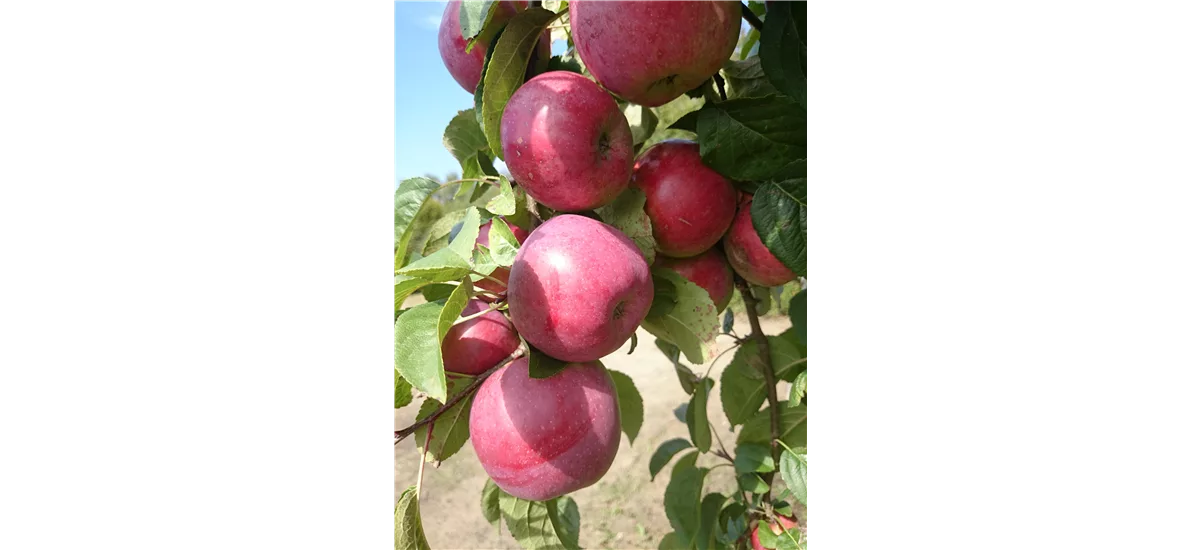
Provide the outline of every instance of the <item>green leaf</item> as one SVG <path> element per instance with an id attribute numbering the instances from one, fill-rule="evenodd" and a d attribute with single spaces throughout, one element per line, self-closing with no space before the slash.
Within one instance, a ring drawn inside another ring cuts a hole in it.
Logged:
<path id="1" fill-rule="evenodd" d="M 421 292 L 427 302 L 434 301 L 443 300 L 449 297 L 452 292 L 457 288 L 457 285 L 451 284 L 437 283 L 439 284 L 431 284 L 423 288 Z"/>
<path id="2" fill-rule="evenodd" d="M 760 33 L 757 29 L 751 29 L 738 51 L 738 55 L 739 59 L 744 60 L 748 58 L 752 51 L 755 45 L 759 44 L 761 38 Z"/>
<path id="3" fill-rule="evenodd" d="M 427 280 L 401 275 L 395 275 L 394 294 L 394 310 L 398 313 L 401 309 L 404 301 L 415 291 L 426 285 L 431 284 Z"/>
<path id="4" fill-rule="evenodd" d="M 765 182 L 756 190 L 751 208 L 751 218 L 756 231 L 763 243 L 774 256 L 798 277 L 806 277 L 806 243 L 807 237 L 806 214 L 806 178 L 793 179 Z"/>
<path id="5" fill-rule="evenodd" d="M 797 177 L 803 169 L 806 156 L 806 113 L 802 106 L 780 96 L 762 98 L 741 98 L 706 105 L 699 113 L 696 127 L 701 157 L 704 164 L 732 180 L 762 180 L 774 177 Z"/>
<path id="6" fill-rule="evenodd" d="M 529 358 L 528 365 L 530 378 L 541 379 L 548 378 L 556 374 L 567 366 L 568 362 L 557 359 L 552 357 L 529 344 Z"/>
<path id="7" fill-rule="evenodd" d="M 664 500 L 665 511 L 671 525 L 679 539 L 683 542 L 679 548 L 693 548 L 701 530 L 701 498 L 703 482 L 708 470 L 684 463 L 682 460 L 673 470 L 671 479 L 665 491 Z"/>
<path id="8" fill-rule="evenodd" d="M 493 0 L 465 0 L 460 4 L 459 21 L 461 35 L 468 42 L 465 51 L 470 52 L 475 41 L 485 28 L 491 19 L 498 3 Z"/>
<path id="9" fill-rule="evenodd" d="M 619 371 L 609 370 L 609 374 L 613 381 L 617 391 L 617 397 L 621 422 L 621 429 L 626 435 L 631 445 L 639 432 L 643 422 L 643 400 L 632 379 L 627 375 Z"/>
<path id="10" fill-rule="evenodd" d="M 700 115 L 700 111 L 696 110 L 688 113 L 681 117 L 672 124 L 671 124 L 670 129 L 689 131 L 693 133 L 697 133 L 697 125 Z"/>
<path id="11" fill-rule="evenodd" d="M 692 364 L 703 364 L 714 356 L 716 345 L 715 338 L 718 330 L 717 311 L 707 291 L 669 269 L 661 268 L 653 268 L 652 273 L 656 281 L 666 278 L 674 287 L 676 304 L 665 313 L 652 316 L 648 314 L 641 324 L 648 332 L 677 346 Z M 656 302 L 658 298 L 658 290 L 656 290 Z"/>
<path id="12" fill-rule="evenodd" d="M 477 121 L 481 129 L 485 129 L 484 122 L 483 108 L 485 81 L 488 71 L 489 64 L 495 52 L 502 33 L 497 33 L 486 41 L 488 45 L 481 71 L 480 79 L 478 84 L 474 93 L 474 110 Z M 489 143 L 489 154 L 491 147 Z M 487 135 L 485 130 L 485 136 Z"/>
<path id="13" fill-rule="evenodd" d="M 492 526 L 497 526 L 500 519 L 500 495 L 501 491 L 494 481 L 488 478 L 485 483 L 481 497 L 481 509 L 484 517 Z"/>
<path id="14" fill-rule="evenodd" d="M 754 97 L 766 97 L 775 95 L 779 93 L 767 78 L 761 66 L 761 58 L 756 56 L 742 61 L 726 61 L 721 71 L 726 83 L 727 97 L 731 99 Z"/>
<path id="15" fill-rule="evenodd" d="M 731 334 L 734 324 L 735 319 L 732 309 L 726 309 L 724 315 L 722 323 L 722 333 L 727 334 Z"/>
<path id="16" fill-rule="evenodd" d="M 791 386 L 789 396 L 789 406 L 795 406 L 801 404 L 801 401 L 806 393 L 807 377 L 807 369 L 799 374 Z"/>
<path id="17" fill-rule="evenodd" d="M 807 289 L 803 288 L 791 300 L 788 307 L 788 315 L 792 323 L 791 331 L 795 334 L 798 343 L 806 346 L 807 342 L 806 328 L 807 324 Z"/>
<path id="18" fill-rule="evenodd" d="M 729 498 L 721 493 L 710 493 L 704 496 L 701 504 L 700 527 L 694 543 L 698 550 L 705 550 L 717 548 L 715 536 L 717 529 L 717 518 L 722 506 Z"/>
<path id="19" fill-rule="evenodd" d="M 499 500 L 501 514 L 509 531 L 521 547 L 530 550 L 541 550 L 563 548 L 578 549 L 577 541 L 578 535 L 576 530 L 573 542 L 569 530 L 572 518 L 564 516 L 564 510 L 559 509 L 556 498 L 543 502 L 527 501 L 500 491 Z M 576 517 L 575 526 L 579 525 Z M 556 522 L 561 528 L 556 529 Z"/>
<path id="20" fill-rule="evenodd" d="M 756 473 L 751 472 L 737 475 L 738 486 L 742 490 L 747 491 L 755 495 L 764 494 L 769 490 L 769 485 Z"/>
<path id="21" fill-rule="evenodd" d="M 632 103 L 628 103 L 622 109 L 631 129 L 633 146 L 635 147 L 644 142 L 653 134 L 657 126 L 658 121 L 657 117 L 651 109 L 647 107 Z"/>
<path id="22" fill-rule="evenodd" d="M 468 274 L 471 270 L 471 266 L 468 261 L 455 251 L 449 248 L 444 248 L 411 264 L 400 269 L 396 274 L 424 280 L 422 284 L 415 288 L 434 282 L 444 282 L 460 279 Z M 402 281 L 397 280 L 397 285 Z M 406 281 L 405 284 L 413 284 Z"/>
<path id="23" fill-rule="evenodd" d="M 515 214 L 516 210 L 516 206 L 514 193 L 511 184 L 508 179 L 501 176 L 500 182 L 498 186 L 500 192 L 496 196 L 489 200 L 485 207 L 490 212 L 499 216 L 506 216 Z"/>
<path id="24" fill-rule="evenodd" d="M 672 311 L 678 301 L 677 299 L 675 286 L 673 280 L 657 276 L 652 271 L 651 275 L 654 293 L 651 305 L 647 313 L 647 317 L 659 317 Z"/>
<path id="25" fill-rule="evenodd" d="M 785 531 L 777 536 L 775 550 L 805 550 L 805 544 L 800 542 L 803 537 L 798 527 L 794 527 Z"/>
<path id="26" fill-rule="evenodd" d="M 748 340 L 739 347 L 731 361 L 722 374 L 720 394 L 723 409 L 731 425 L 735 426 L 742 424 L 748 420 L 759 410 L 767 396 L 767 385 L 762 373 L 757 341 Z M 806 361 L 806 350 L 798 348 L 788 337 L 779 335 L 767 336 L 769 352 L 775 376 L 777 381 L 792 380 Z"/>
<path id="27" fill-rule="evenodd" d="M 689 401 L 683 403 L 674 409 L 673 413 L 676 418 L 681 422 L 686 424 L 687 420 L 686 416 L 690 401 L 690 398 Z"/>
<path id="28" fill-rule="evenodd" d="M 407 310 L 397 318 L 395 326 L 395 369 L 416 389 L 441 402 L 445 402 L 447 395 L 446 377 L 442 364 L 440 346 L 441 336 L 438 332 L 438 321 L 444 305 L 439 302 L 428 302 Z"/>
<path id="29" fill-rule="evenodd" d="M 492 151 L 500 160 L 504 159 L 500 139 L 500 120 L 506 105 L 513 94 L 523 83 L 529 60 L 538 41 L 545 28 L 554 18 L 554 14 L 539 7 L 532 7 L 514 16 L 501 33 L 491 58 L 487 63 L 488 70 L 481 77 L 482 90 L 482 127 Z"/>
<path id="30" fill-rule="evenodd" d="M 762 65 L 767 77 L 776 88 L 802 104 L 806 103 L 806 31 L 807 27 L 806 14 L 806 3 L 773 3 L 764 23 L 761 35 L 760 55 L 762 59 Z"/>
<path id="31" fill-rule="evenodd" d="M 793 407 L 785 407 L 780 410 L 780 440 L 786 445 L 794 448 L 807 447 L 806 441 L 807 431 L 806 427 L 807 411 L 804 405 Z M 754 443 L 769 445 L 771 440 L 769 409 L 761 410 L 744 426 L 737 439 L 737 444 Z"/>
<path id="32" fill-rule="evenodd" d="M 428 256 L 448 245 L 455 226 L 461 223 L 466 214 L 466 209 L 447 212 L 436 221 L 432 225 L 429 231 L 428 240 L 422 251 L 423 256 Z"/>
<path id="33" fill-rule="evenodd" d="M 556 533 L 568 548 L 579 548 L 580 514 L 576 502 L 570 497 L 553 498 L 554 507 L 548 506 L 551 521 Z"/>
<path id="34" fill-rule="evenodd" d="M 772 507 L 777 514 L 785 516 L 792 516 L 792 509 L 790 503 L 784 500 L 777 500 L 772 503 Z"/>
<path id="35" fill-rule="evenodd" d="M 681 542 L 680 544 L 677 534 L 674 532 L 669 532 L 664 535 L 657 548 L 659 550 L 678 550 L 683 547 Z"/>
<path id="36" fill-rule="evenodd" d="M 772 305 L 771 298 L 770 288 L 751 284 L 749 285 L 756 300 L 756 312 L 760 317 L 770 313 L 771 303 Z"/>
<path id="37" fill-rule="evenodd" d="M 702 384 L 698 386 L 692 396 L 687 410 L 686 417 L 690 437 L 697 449 L 701 452 L 706 452 L 710 450 L 712 437 L 707 416 L 707 396 L 713 385 L 712 379 L 706 378 Z"/>
<path id="38" fill-rule="evenodd" d="M 777 535 L 772 530 L 769 523 L 764 520 L 759 520 L 757 524 L 757 532 L 760 543 L 764 548 L 775 549 L 777 545 Z"/>
<path id="39" fill-rule="evenodd" d="M 406 406 L 411 403 L 413 399 L 412 390 L 412 386 L 402 377 L 399 372 L 394 370 L 395 374 L 394 399 L 394 408 L 401 408 Z"/>
<path id="40" fill-rule="evenodd" d="M 498 267 L 488 248 L 478 244 L 472 252 L 473 255 L 474 271 L 480 274 L 487 275 L 491 275 L 495 270 Z M 472 275 L 472 280 L 476 279 L 477 275 Z M 477 278 L 482 280 L 482 277 Z"/>
<path id="41" fill-rule="evenodd" d="M 638 189 L 631 187 L 619 195 L 612 203 L 596 210 L 596 213 L 604 223 L 614 227 L 633 240 L 646 260 L 648 265 L 653 264 L 655 257 L 655 244 L 650 220 L 644 210 L 646 199 L 645 195 Z"/>
<path id="42" fill-rule="evenodd" d="M 469 261 L 473 257 L 472 252 L 475 246 L 479 231 L 481 220 L 481 216 L 478 208 L 470 207 L 463 221 L 462 229 L 459 232 L 452 240 L 447 248 L 465 260 Z"/>
<path id="43" fill-rule="evenodd" d="M 548 66 L 548 71 L 567 71 L 579 74 L 584 74 L 583 66 L 576 58 L 560 55 L 551 57 Z"/>
<path id="44" fill-rule="evenodd" d="M 735 450 L 735 459 L 734 463 L 735 471 L 740 474 L 744 473 L 761 472 L 765 473 L 774 471 L 775 467 L 775 463 L 772 457 L 770 447 L 763 445 L 762 444 L 749 444 L 739 445 Z"/>
<path id="45" fill-rule="evenodd" d="M 478 153 L 489 151 L 486 139 L 471 109 L 458 112 L 445 129 L 443 139 L 444 146 L 462 166 L 462 179 L 479 178 L 485 175 L 480 160 Z M 472 185 L 468 182 L 463 184 L 464 189 Z"/>
<path id="46" fill-rule="evenodd" d="M 445 411 L 433 422 L 418 428 L 414 435 L 415 445 L 427 462 L 442 462 L 460 450 L 469 438 L 469 421 L 472 398 L 468 396 Z M 458 395 L 472 383 L 473 378 L 448 378 L 449 385 L 448 396 Z M 421 420 L 433 414 L 443 404 L 432 399 L 426 399 L 419 410 L 417 420 Z M 429 426 L 434 428 L 428 449 L 424 446 Z"/>
<path id="47" fill-rule="evenodd" d="M 519 244 L 515 236 L 504 220 L 494 220 L 491 225 L 488 236 L 492 259 L 500 266 L 511 267 L 514 261 L 519 248 Z"/>
<path id="48" fill-rule="evenodd" d="M 798 452 L 790 448 L 785 448 L 781 456 L 780 472 L 788 488 L 801 504 L 807 506 L 807 458 L 806 451 Z"/>
<path id="49" fill-rule="evenodd" d="M 395 509 L 395 541 L 394 546 L 396 550 L 429 550 L 429 545 L 426 539 L 421 522 L 419 507 L 415 485 L 404 490 Z"/>
<path id="50" fill-rule="evenodd" d="M 407 179 L 401 182 L 395 193 L 395 202 L 394 223 L 399 236 L 397 246 L 398 252 L 396 256 L 395 269 L 399 269 L 403 266 L 406 259 L 403 252 L 407 250 L 408 243 L 412 236 L 413 222 L 427 199 L 440 188 L 441 184 L 428 178 L 421 177 Z"/>
<path id="51" fill-rule="evenodd" d="M 657 474 L 678 453 L 684 450 L 693 447 L 689 441 L 682 438 L 675 438 L 664 442 L 658 447 L 651 457 L 649 463 L 651 482 Z"/>

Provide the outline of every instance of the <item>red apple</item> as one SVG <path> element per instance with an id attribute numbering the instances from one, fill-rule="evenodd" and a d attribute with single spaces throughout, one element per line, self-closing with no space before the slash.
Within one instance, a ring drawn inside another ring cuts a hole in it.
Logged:
<path id="1" fill-rule="evenodd" d="M 533 379 L 528 376 L 528 358 L 522 357 L 502 368 L 484 381 L 474 398 L 469 419 L 470 441 L 485 472 L 502 490 L 524 500 L 543 501 L 592 485 L 608 471 L 617 453 L 620 434 L 620 417 L 615 387 L 605 368 L 599 362 L 573 363 L 549 378 Z"/>
<path id="2" fill-rule="evenodd" d="M 697 143 L 686 140 L 667 140 L 651 147 L 642 153 L 634 163 L 632 184 L 646 194 L 645 211 L 651 222 L 657 250 L 663 254 L 674 257 L 688 257 L 703 253 L 718 242 L 732 223 L 737 207 L 737 191 L 731 182 L 702 163 Z"/>
<path id="3" fill-rule="evenodd" d="M 702 254 L 690 258 L 678 259 L 662 256 L 658 256 L 655 261 L 655 266 L 670 269 L 707 291 L 719 311 L 723 310 L 731 300 L 734 286 L 732 270 L 720 251 L 715 246 Z"/>
<path id="4" fill-rule="evenodd" d="M 772 532 L 776 535 L 780 535 L 786 530 L 796 527 L 799 524 L 792 518 L 781 516 L 776 516 L 778 524 L 773 522 L 770 526 Z M 768 550 L 761 544 L 758 533 L 761 527 L 760 527 L 757 521 L 751 532 L 751 547 L 755 550 Z"/>
<path id="5" fill-rule="evenodd" d="M 509 278 L 509 311 L 514 325 L 527 342 L 553 357 L 566 361 L 583 362 L 596 360 L 618 349 L 634 332 L 649 310 L 653 297 L 653 285 L 647 263 L 632 240 L 611 226 L 579 215 L 559 215 L 536 228 L 518 252 Z"/>
<path id="6" fill-rule="evenodd" d="M 486 290 L 500 294 L 506 292 L 507 287 L 488 279 L 483 279 L 476 282 L 475 285 Z M 489 248 L 489 235 L 493 220 L 490 220 L 480 227 L 480 232 L 476 240 L 476 243 Z M 519 244 L 525 241 L 529 234 L 528 232 L 515 225 L 504 220 Z M 509 269 L 504 267 L 498 267 L 489 275 L 492 277 L 507 283 L 509 275 Z M 490 302 L 495 299 L 485 296 L 480 295 L 480 299 Z"/>
<path id="7" fill-rule="evenodd" d="M 652 107 L 662 105 L 699 85 L 719 70 L 730 57 L 739 39 L 741 20 L 739 2 L 682 1 L 587 1 L 569 3 L 569 14 L 574 44 L 585 66 L 604 87 L 630 102 Z"/>
<path id="8" fill-rule="evenodd" d="M 473 319 L 453 325 L 446 334 L 441 346 L 443 361 L 446 371 L 470 375 L 478 375 L 499 363 L 520 346 L 520 340 L 516 331 L 504 314 L 499 311 L 492 311 Z M 489 303 L 475 299 L 468 302 L 460 316 L 464 317 L 484 311 L 489 308 Z"/>
<path id="9" fill-rule="evenodd" d="M 475 45 L 469 53 L 465 51 L 468 40 L 463 38 L 459 19 L 461 0 L 452 0 L 446 3 L 438 33 L 438 48 L 445 66 L 457 83 L 473 95 L 477 87 L 482 71 L 485 56 L 491 40 L 502 25 L 527 6 L 528 1 L 508 1 L 498 2 L 488 25 L 481 33 Z M 543 36 L 538 45 L 537 54 L 540 59 L 550 59 L 550 39 L 548 31 Z"/>
<path id="10" fill-rule="evenodd" d="M 592 81 L 576 73 L 565 71 L 552 71 L 537 76 L 518 88 L 507 104 L 501 119 L 500 136 L 505 162 L 515 180 L 538 202 L 552 209 L 566 212 L 589 210 L 608 204 L 628 187 L 633 163 L 632 135 L 627 120 L 612 97 Z"/>
<path id="11" fill-rule="evenodd" d="M 780 262 L 763 243 L 752 225 L 751 211 L 752 195 L 743 194 L 736 216 L 724 240 L 724 249 L 728 260 L 733 269 L 747 281 L 760 286 L 777 286 L 796 279 L 796 275 Z"/>

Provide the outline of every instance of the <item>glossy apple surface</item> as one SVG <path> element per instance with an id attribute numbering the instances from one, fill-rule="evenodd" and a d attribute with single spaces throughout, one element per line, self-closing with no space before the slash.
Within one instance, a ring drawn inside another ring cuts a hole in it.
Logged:
<path id="1" fill-rule="evenodd" d="M 495 293 L 500 294 L 507 292 L 507 286 L 488 279 L 483 279 L 476 282 L 476 286 Z M 494 219 L 482 224 L 476 243 L 490 248 L 490 232 Z M 520 245 L 528 238 L 529 233 L 517 226 L 504 220 Z M 489 275 L 507 284 L 510 271 L 507 267 L 498 267 Z M 495 300 L 491 297 L 480 295 L 479 299 L 490 302 Z"/>
<path id="2" fill-rule="evenodd" d="M 473 319 L 453 325 L 446 334 L 441 346 L 443 361 L 446 371 L 471 375 L 478 375 L 501 362 L 520 346 L 520 340 L 515 329 L 501 311 L 492 311 Z M 466 317 L 487 310 L 490 305 L 482 300 L 474 299 L 468 302 L 460 317 Z"/>
<path id="3" fill-rule="evenodd" d="M 616 229 L 601 222 L 578 215 L 559 215 L 537 227 L 518 251 L 509 279 L 509 309 L 514 326 L 531 345 L 556 358 L 566 361 L 583 362 L 596 360 L 620 348 L 633 333 L 650 308 L 653 297 L 653 285 L 646 262 L 633 241 Z"/>
<path id="4" fill-rule="evenodd" d="M 527 1 L 510 1 L 498 2 L 488 27 L 481 31 L 482 40 L 478 40 L 470 52 L 465 52 L 467 40 L 463 38 L 459 20 L 461 0 L 452 0 L 447 2 L 438 31 L 438 49 L 445 66 L 457 83 L 465 90 L 474 94 L 481 76 L 484 61 L 490 42 L 489 36 L 494 37 L 497 29 L 526 7 Z M 548 31 L 543 36 L 538 45 L 538 56 L 542 59 L 550 59 L 550 39 Z"/>
<path id="5" fill-rule="evenodd" d="M 716 306 L 718 312 L 724 309 L 728 304 L 732 297 L 734 287 L 733 272 L 719 249 L 715 247 L 699 255 L 687 258 L 679 259 L 658 255 L 655 260 L 655 267 L 663 267 L 670 269 L 706 290 Z"/>
<path id="6" fill-rule="evenodd" d="M 724 248 L 728 262 L 735 271 L 750 283 L 762 286 L 777 286 L 796 279 L 796 275 L 780 262 L 763 243 L 754 228 L 751 217 L 752 195 L 743 194 L 734 221 L 724 239 Z"/>
<path id="7" fill-rule="evenodd" d="M 571 364 L 549 378 L 535 379 L 528 377 L 528 358 L 522 357 L 499 370 L 484 381 L 474 398 L 469 419 L 470 440 L 485 472 L 504 491 L 519 498 L 536 501 L 551 499 L 592 485 L 608 471 L 618 451 L 620 432 L 620 417 L 615 387 L 605 368 L 597 361 Z"/>
<path id="8" fill-rule="evenodd" d="M 697 143 L 685 140 L 668 140 L 654 145 L 642 153 L 635 162 L 632 183 L 646 195 L 645 211 L 651 222 L 657 250 L 663 254 L 674 257 L 687 257 L 699 254 L 715 245 L 728 230 L 736 213 L 738 198 L 736 189 L 731 182 L 702 163 Z"/>

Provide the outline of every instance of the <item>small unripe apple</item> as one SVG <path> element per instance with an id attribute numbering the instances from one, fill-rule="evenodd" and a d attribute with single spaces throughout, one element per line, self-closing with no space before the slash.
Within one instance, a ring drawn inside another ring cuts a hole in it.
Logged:
<path id="1" fill-rule="evenodd" d="M 626 118 L 610 95 L 589 79 L 570 71 L 551 71 L 537 76 L 519 87 L 507 104 L 501 119 L 500 136 L 505 162 L 515 180 L 538 202 L 556 211 L 571 212 L 594 209 L 612 202 L 629 184 L 633 163 L 632 135 Z"/>
<path id="2" fill-rule="evenodd" d="M 699 254 L 718 243 L 732 223 L 737 207 L 737 191 L 730 181 L 702 163 L 697 142 L 685 140 L 668 140 L 651 146 L 635 160 L 632 184 L 646 194 L 645 211 L 651 222 L 657 251 L 673 257 L 687 257 Z"/>
<path id="3" fill-rule="evenodd" d="M 442 357 L 446 371 L 470 375 L 478 375 L 501 362 L 520 346 L 519 336 L 509 320 L 499 311 L 491 311 L 473 319 L 453 325 L 446 334 L 441 346 Z M 487 310 L 490 305 L 482 300 L 474 299 L 468 302 L 461 315 L 465 317 Z"/>
<path id="4" fill-rule="evenodd" d="M 714 247 L 699 255 L 687 258 L 680 259 L 658 256 L 655 261 L 655 267 L 664 267 L 674 271 L 688 280 L 706 290 L 716 307 L 718 312 L 724 309 L 731 299 L 734 287 L 733 272 L 718 248 Z"/>
<path id="5" fill-rule="evenodd" d="M 728 260 L 733 269 L 747 281 L 760 286 L 777 286 L 796 279 L 796 275 L 779 261 L 762 242 L 752 223 L 751 215 L 752 195 L 743 194 L 734 221 L 724 239 L 724 249 Z"/>
<path id="6" fill-rule="evenodd" d="M 596 360 L 618 349 L 634 332 L 649 310 L 654 292 L 648 266 L 640 251 L 630 238 L 607 224 L 580 215 L 559 215 L 537 227 L 518 251 L 509 278 L 508 303 L 513 324 L 528 343 L 553 357 L 566 361 L 583 362 Z"/>
<path id="7" fill-rule="evenodd" d="M 472 403 L 469 421 L 470 441 L 485 472 L 505 492 L 524 500 L 541 501 L 557 497 L 592 485 L 608 471 L 616 455 L 620 439 L 620 417 L 615 387 L 606 369 L 599 362 L 573 363 L 549 378 L 535 379 L 528 377 L 528 358 L 522 357 L 503 367 L 483 382 Z"/>
<path id="8" fill-rule="evenodd" d="M 652 107 L 664 104 L 699 85 L 719 70 L 737 45 L 741 28 L 740 2 L 687 1 L 582 1 L 569 3 L 569 14 L 574 44 L 585 66 L 604 87 L 630 102 Z"/>
<path id="9" fill-rule="evenodd" d="M 770 526 L 772 533 L 776 535 L 780 535 L 786 530 L 796 527 L 799 524 L 792 518 L 781 516 L 776 516 L 777 523 L 772 522 Z M 755 550 L 767 550 L 761 543 L 759 536 L 759 531 L 761 528 L 756 521 L 751 533 L 751 547 Z"/>
<path id="10" fill-rule="evenodd" d="M 489 279 L 483 279 L 474 283 L 485 290 L 501 294 L 507 291 L 507 287 Z M 482 224 L 476 243 L 490 248 L 490 232 L 494 219 Z M 523 229 L 513 224 L 503 220 L 513 234 L 519 245 L 527 239 L 529 233 Z M 498 267 L 489 275 L 507 284 L 510 271 L 507 267 Z M 490 302 L 495 300 L 493 298 L 480 295 L 479 299 Z"/>
<path id="11" fill-rule="evenodd" d="M 471 51 L 466 53 L 467 40 L 463 38 L 459 19 L 461 0 L 452 0 L 446 3 L 438 33 L 438 48 L 444 64 L 457 83 L 469 92 L 474 93 L 478 85 L 490 40 L 498 29 L 528 5 L 528 1 L 503 1 L 497 3 L 488 26 L 482 31 Z M 538 45 L 536 55 L 541 59 L 549 59 L 551 51 L 549 33 L 543 35 Z"/>

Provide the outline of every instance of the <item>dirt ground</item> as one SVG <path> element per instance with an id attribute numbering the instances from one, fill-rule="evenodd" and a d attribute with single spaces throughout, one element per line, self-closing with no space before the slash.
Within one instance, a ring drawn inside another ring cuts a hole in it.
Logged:
<path id="1" fill-rule="evenodd" d="M 688 438 L 687 427 L 675 417 L 673 410 L 687 400 L 669 362 L 655 346 L 653 336 L 639 329 L 637 349 L 630 356 L 625 348 L 601 360 L 607 368 L 625 373 L 633 379 L 644 401 L 644 423 L 634 443 L 630 445 L 624 435 L 615 462 L 603 479 L 594 485 L 571 494 L 579 506 L 581 521 L 580 545 L 585 548 L 624 549 L 653 549 L 671 528 L 662 507 L 663 498 L 669 478 L 669 466 L 651 483 L 648 466 L 649 458 L 662 442 L 675 437 Z M 420 503 L 425 532 L 432 549 L 519 549 L 516 541 L 506 532 L 500 532 L 485 520 L 480 509 L 480 494 L 487 478 L 469 442 L 459 452 L 437 468 L 427 467 Z M 402 490 L 415 483 L 420 459 L 412 436 L 396 446 L 395 489 L 397 499 Z M 721 409 L 718 387 L 714 387 L 708 408 L 708 416 L 726 446 L 732 454 L 735 438 Z M 736 485 L 731 467 L 715 469 L 706 479 L 705 490 L 729 493 Z M 420 404 L 415 403 L 394 413 L 396 430 L 411 425 Z M 790 326 L 785 317 L 763 319 L 763 330 L 769 334 L 778 334 Z M 719 358 L 709 375 L 719 383 L 720 373 L 734 354 L 730 351 Z M 736 333 L 747 334 L 750 328 L 742 318 L 735 325 Z M 732 346 L 732 339 L 721 335 L 717 340 L 722 351 Z M 705 455 L 698 464 L 712 466 L 721 460 Z M 702 375 L 707 366 L 693 368 Z"/>

